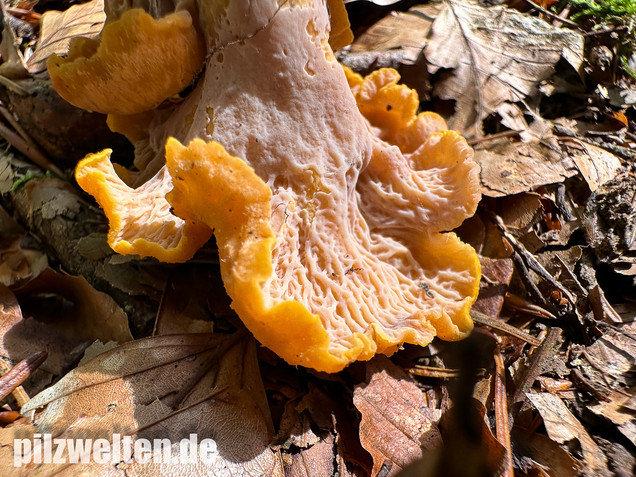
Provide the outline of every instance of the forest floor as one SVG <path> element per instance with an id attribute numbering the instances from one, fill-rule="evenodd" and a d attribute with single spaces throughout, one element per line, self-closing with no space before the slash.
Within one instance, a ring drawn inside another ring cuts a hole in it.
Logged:
<path id="1" fill-rule="evenodd" d="M 475 148 L 483 195 L 476 214 L 455 231 L 479 253 L 482 271 L 479 296 L 471 312 L 477 327 L 468 339 L 451 343 L 435 339 L 427 348 L 407 345 L 390 357 L 378 356 L 331 375 L 289 365 L 253 339 L 232 311 L 221 280 L 215 243 L 208 243 L 191 261 L 177 266 L 113 253 L 106 243 L 107 221 L 97 205 L 73 183 L 73 166 L 85 154 L 109 146 L 131 156 L 133 147 L 109 131 L 103 115 L 78 110 L 57 96 L 41 64 L 24 59 L 40 37 L 40 13 L 69 7 L 66 2 L 2 2 L 4 25 L 0 71 L 0 305 L 0 387 L 5 401 L 0 414 L 0 461 L 4 475 L 132 475 L 181 475 L 185 466 L 146 466 L 136 463 L 36 464 L 14 467 L 14 440 L 52 431 L 55 437 L 111 437 L 115 430 L 147 436 L 196 432 L 213 434 L 220 455 L 211 466 L 189 464 L 189 475 L 391 476 L 627 476 L 636 474 L 636 93 L 636 3 L 632 1 L 453 1 L 435 2 L 353 0 L 346 4 L 356 40 L 336 53 L 339 61 L 364 75 L 383 67 L 397 68 L 404 83 L 418 92 L 422 110 L 436 111 Z M 20 409 L 39 392 L 36 418 Z M 70 37 L 88 33 L 68 29 L 69 18 L 56 25 Z M 140 421 L 153 423 L 131 432 Z"/>

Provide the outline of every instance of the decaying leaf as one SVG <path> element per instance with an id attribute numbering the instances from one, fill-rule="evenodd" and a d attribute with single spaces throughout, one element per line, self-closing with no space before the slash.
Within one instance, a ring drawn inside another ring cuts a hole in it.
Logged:
<path id="1" fill-rule="evenodd" d="M 48 260 L 46 255 L 40 251 L 22 247 L 21 238 L 16 238 L 8 241 L 2 240 L 0 243 L 0 282 L 6 286 L 10 286 L 24 281 L 39 274 L 42 270 L 48 266 Z"/>
<path id="2" fill-rule="evenodd" d="M 589 407 L 592 412 L 599 416 L 609 419 L 626 438 L 632 443 L 636 443 L 636 410 L 630 408 L 626 406 L 636 393 L 636 389 L 633 385 L 628 391 L 623 393 L 613 392 L 608 396 L 608 401 L 604 401 Z"/>
<path id="3" fill-rule="evenodd" d="M 519 454 L 514 456 L 517 462 L 517 467 L 523 470 L 528 474 L 527 470 L 540 468 L 544 472 L 551 477 L 575 477 L 579 476 L 583 465 L 570 454 L 555 442 L 543 434 L 526 432 L 519 429 L 513 429 L 513 436 L 515 447 L 520 450 Z M 542 475 L 540 471 L 535 475 Z"/>
<path id="4" fill-rule="evenodd" d="M 440 456 L 436 476 L 452 476 L 475 477 L 503 475 L 503 471 L 506 455 L 506 450 L 493 434 L 490 428 L 486 414 L 486 408 L 477 400 L 470 398 L 459 405 L 455 405 L 449 410 L 445 412 L 440 422 L 444 446 Z"/>
<path id="5" fill-rule="evenodd" d="M 594 253 L 601 262 L 610 262 L 616 272 L 630 276 L 636 275 L 636 192 L 636 179 L 632 174 L 623 173 L 602 185 L 593 193 L 586 204 L 585 217 L 585 227 L 589 242 Z"/>
<path id="6" fill-rule="evenodd" d="M 38 277 L 11 291 L 5 288 L 0 299 L 4 311 L 0 324 L 0 356 L 16 362 L 37 351 L 47 351 L 48 358 L 45 364 L 35 373 L 29 389 L 37 391 L 49 383 L 52 376 L 66 372 L 71 365 L 79 360 L 85 348 L 97 339 L 105 343 L 111 341 L 122 343 L 132 340 L 126 314 L 109 296 L 92 288 L 84 278 L 59 274 L 50 269 L 45 269 Z"/>
<path id="7" fill-rule="evenodd" d="M 335 435 L 335 445 L 332 453 L 337 467 L 334 471 L 345 477 L 351 475 L 369 475 L 373 465 L 371 455 L 360 445 L 358 426 L 350 411 L 350 400 L 344 399 L 338 392 L 334 393 L 334 388 L 328 389 L 313 383 L 309 385 L 309 392 L 303 396 L 294 408 L 297 417 L 308 416 L 303 425 L 309 431 L 317 436 L 317 445 L 329 440 L 329 435 Z M 326 460 L 329 454 L 323 446 L 322 450 L 302 459 L 303 464 L 310 470 L 314 465 L 325 469 L 329 464 Z M 283 421 L 279 433 L 279 438 L 289 441 L 290 433 L 283 433 Z M 293 449 L 290 456 L 283 454 L 283 459 L 291 457 L 294 463 L 300 461 L 293 456 Z M 309 422 L 310 428 L 306 427 Z M 288 429 L 292 428 L 287 424 Z"/>
<path id="8" fill-rule="evenodd" d="M 542 204 L 540 195 L 533 193 L 522 193 L 506 196 L 504 200 L 498 201 L 497 215 L 498 214 L 510 232 L 517 237 L 520 237 L 527 232 L 543 218 L 545 212 Z"/>
<path id="9" fill-rule="evenodd" d="M 481 167 L 482 194 L 493 197 L 498 197 L 530 191 L 542 185 L 558 183 L 569 177 L 574 176 L 578 171 L 571 160 L 562 156 L 560 150 L 554 150 L 538 142 L 532 143 L 515 142 L 506 138 L 488 142 L 486 147 L 477 148 L 475 152 L 475 159 Z"/>
<path id="10" fill-rule="evenodd" d="M 512 259 L 507 258 L 503 259 L 491 259 L 487 257 L 480 257 L 480 262 L 482 266 L 482 280 L 480 283 L 480 289 L 477 301 L 473 306 L 473 309 L 491 317 L 495 317 L 499 316 L 510 281 L 514 270 Z"/>
<path id="11" fill-rule="evenodd" d="M 441 416 L 441 410 L 429 408 L 420 389 L 407 374 L 384 357 L 377 357 L 367 365 L 368 383 L 356 387 L 354 394 L 354 403 L 362 416 L 360 427 L 360 438 L 363 445 L 371 454 L 374 462 L 372 475 L 376 476 L 383 467 L 387 475 L 396 475 L 402 469 L 423 455 L 424 451 L 435 449 L 441 446 L 441 436 L 436 424 Z"/>
<path id="12" fill-rule="evenodd" d="M 433 25 L 431 38 L 425 49 L 425 56 L 430 64 L 429 71 L 435 73 L 443 69 L 452 69 L 451 73 L 443 76 L 434 88 L 434 93 L 441 98 L 456 101 L 455 114 L 449 122 L 451 128 L 467 132 L 505 101 L 518 102 L 534 92 L 540 82 L 551 75 L 557 62 L 564 57 L 577 71 L 581 66 L 583 59 L 583 36 L 570 30 L 556 28 L 544 21 L 504 7 L 483 8 L 474 0 L 461 2 L 448 1 Z"/>
<path id="13" fill-rule="evenodd" d="M 63 12 L 50 10 L 43 15 L 41 25 L 40 39 L 31 57 L 27 60 L 26 64 L 30 72 L 33 73 L 44 70 L 47 66 L 42 62 L 53 54 L 64 55 L 68 52 L 71 40 L 76 37 L 93 38 L 99 35 L 103 27 L 106 17 L 104 10 L 104 0 L 92 0 L 86 3 L 72 6 Z"/>
<path id="14" fill-rule="evenodd" d="M 616 176 L 622 166 L 621 162 L 617 156 L 599 147 L 579 141 L 571 140 L 569 150 L 571 159 L 573 160 L 592 192 Z"/>
<path id="15" fill-rule="evenodd" d="M 299 403 L 297 399 L 288 401 L 280 424 L 280 428 L 277 438 L 281 442 L 281 453 L 285 468 L 285 475 L 290 476 L 305 476 L 310 477 L 314 475 L 334 475 L 335 471 L 334 465 L 336 457 L 335 452 L 336 448 L 334 434 L 330 431 L 333 426 L 332 422 L 327 423 L 327 429 L 322 429 L 325 423 L 317 424 L 311 411 L 307 409 L 306 398 L 312 394 L 308 394 Z"/>
<path id="16" fill-rule="evenodd" d="M 236 316 L 230 307 L 230 300 L 224 290 L 219 270 L 207 264 L 185 264 L 172 272 L 166 285 L 158 312 L 155 327 L 155 335 L 163 335 L 177 333 L 196 333 L 213 331 L 214 326 L 213 317 L 224 318 Z"/>
<path id="17" fill-rule="evenodd" d="M 626 380 L 625 376 L 629 376 L 636 361 L 636 342 L 633 337 L 636 335 L 636 321 L 623 324 L 619 327 L 611 328 L 606 331 L 601 338 L 585 348 L 583 355 L 591 368 L 598 371 L 601 370 L 605 376 L 599 376 L 594 381 L 601 382 L 607 382 L 608 376 L 613 380 L 617 379 Z M 628 385 L 633 384 L 628 381 L 622 383 Z"/>
<path id="18" fill-rule="evenodd" d="M 167 279 L 167 271 L 158 264 L 145 260 L 140 260 L 137 256 L 125 257 L 112 254 L 109 257 L 99 263 L 95 270 L 95 276 L 106 281 L 115 288 L 121 290 L 130 295 L 141 295 L 149 297 L 158 302 Z"/>
<path id="19" fill-rule="evenodd" d="M 335 445 L 333 434 L 327 434 L 325 438 L 320 440 L 307 449 L 301 449 L 299 453 L 292 454 L 289 458 L 289 462 L 285 466 L 285 477 L 302 477 L 325 476 L 334 475 L 334 443 Z"/>
<path id="20" fill-rule="evenodd" d="M 214 439 L 219 453 L 211 464 L 200 461 L 188 465 L 126 462 L 113 462 L 73 466 L 73 472 L 87 471 L 91 475 L 211 475 L 282 476 L 282 465 L 278 456 L 268 446 L 274 432 L 257 364 L 255 342 L 243 332 L 235 335 L 205 334 L 169 335 L 135 341 L 106 352 L 72 371 L 56 384 L 32 399 L 21 410 L 25 414 L 40 410 L 34 421 L 39 432 L 51 432 L 55 435 L 111 439 L 114 431 L 137 438 L 169 439 L 175 451 L 181 439 L 195 433 L 200 441 L 205 438 Z M 62 468 L 53 464 L 37 466 L 41 475 L 56 475 Z"/>
<path id="21" fill-rule="evenodd" d="M 598 284 L 589 290 L 588 297 L 596 320 L 616 324 L 622 324 L 623 321 L 620 315 L 612 305 L 608 301 L 602 288 Z"/>
<path id="22" fill-rule="evenodd" d="M 556 442 L 562 444 L 575 442 L 575 446 L 580 447 L 588 475 L 601 476 L 609 476 L 610 474 L 607 468 L 607 458 L 585 428 L 569 410 L 565 404 L 558 396 L 548 393 L 528 393 L 527 396 L 542 417 L 548 436 Z"/>
<path id="23" fill-rule="evenodd" d="M 351 46 L 350 53 L 372 52 L 376 53 L 389 52 L 403 64 L 411 64 L 416 62 L 427 41 L 434 16 L 438 13 L 441 3 L 431 5 L 419 5 L 406 12 L 393 12 L 380 20 L 363 33 Z"/>
<path id="24" fill-rule="evenodd" d="M 45 323 L 55 322 L 56 328 L 68 337 L 92 335 L 92 340 L 99 339 L 104 342 L 111 341 L 122 343 L 132 340 L 125 312 L 117 305 L 111 297 L 94 289 L 84 278 L 61 274 L 50 269 L 46 269 L 35 278 L 22 286 L 12 289 L 21 304 L 23 314 Z"/>

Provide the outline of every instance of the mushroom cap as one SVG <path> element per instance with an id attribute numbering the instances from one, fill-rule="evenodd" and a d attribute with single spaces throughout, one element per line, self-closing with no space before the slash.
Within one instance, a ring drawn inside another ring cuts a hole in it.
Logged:
<path id="1" fill-rule="evenodd" d="M 205 48 L 188 12 L 183 9 L 156 20 L 142 9 L 129 9 L 120 18 L 106 24 L 99 40 L 76 38 L 72 40 L 68 56 L 64 58 L 54 55 L 47 60 L 47 67 L 54 87 L 65 100 L 78 107 L 93 111 L 126 115 L 138 113 L 152 109 L 168 98 L 179 93 L 190 84 L 203 65 Z"/>
<path id="2" fill-rule="evenodd" d="M 319 0 L 307 0 L 283 5 L 272 18 L 249 20 L 265 26 L 243 41 L 231 41 L 209 55 L 204 74 L 191 94 L 143 141 L 165 144 L 166 166 L 146 185 L 134 190 L 134 198 L 122 202 L 117 195 L 131 192 L 111 177 L 101 176 L 93 193 L 108 213 L 116 205 L 161 213 L 145 213 L 142 222 L 188 241 L 195 226 L 214 231 L 219 251 L 221 273 L 234 309 L 255 337 L 290 363 L 333 373 L 355 360 L 370 359 L 376 353 L 391 354 L 404 343 L 426 345 L 436 336 L 449 340 L 463 339 L 473 328 L 468 311 L 476 298 L 481 273 L 476 251 L 448 232 L 475 211 L 479 197 L 478 166 L 472 161 L 472 150 L 456 131 L 448 131 L 441 117 L 428 113 L 417 114 L 418 94 L 397 83 L 399 76 L 394 70 L 382 70 L 364 78 L 341 69 L 327 43 L 329 21 L 325 4 Z M 155 238 L 132 222 L 117 233 L 138 254 L 134 236 L 152 242 Z M 87 161 L 78 166 L 78 177 L 103 164 Z M 233 11 L 250 11 L 238 0 L 231 2 Z M 140 211 L 118 211 L 119 216 L 134 217 Z M 262 12 L 279 4 L 262 0 Z M 181 223 L 168 216 L 168 202 Z M 145 242 L 142 253 L 153 253 Z"/>

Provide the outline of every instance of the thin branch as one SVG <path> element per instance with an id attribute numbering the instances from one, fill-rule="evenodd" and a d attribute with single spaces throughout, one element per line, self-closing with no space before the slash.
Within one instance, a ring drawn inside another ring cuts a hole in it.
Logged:
<path id="1" fill-rule="evenodd" d="M 507 456 L 505 467 L 501 477 L 514 477 L 510 431 L 511 427 L 509 424 L 506 387 L 506 371 L 501 351 L 498 346 L 493 356 L 495 364 L 494 385 L 495 423 L 497 440 L 505 447 Z"/>
<path id="2" fill-rule="evenodd" d="M 0 137 L 4 138 L 10 144 L 41 168 L 50 171 L 60 178 L 64 178 L 64 173 L 46 157 L 43 153 L 23 139 L 19 134 L 5 125 L 4 123 L 0 122 Z"/>
<path id="3" fill-rule="evenodd" d="M 533 255 L 509 232 L 501 217 L 491 212 L 490 213 L 496 226 L 497 226 L 504 237 L 514 249 L 523 259 L 529 268 L 536 272 L 541 277 L 550 283 L 564 295 L 565 295 L 571 304 L 575 304 L 576 300 L 572 293 L 553 277 Z"/>
<path id="4" fill-rule="evenodd" d="M 556 352 L 556 348 L 563 331 L 559 328 L 551 328 L 540 346 L 531 354 L 529 364 L 518 373 L 518 377 L 516 384 L 516 389 L 510 402 L 509 417 L 509 425 L 514 423 L 514 418 L 521 408 L 521 404 L 525 399 L 525 394 L 529 391 L 536 380 L 543 371 L 543 367 L 545 363 L 549 363 L 552 357 Z"/>
<path id="5" fill-rule="evenodd" d="M 26 395 L 28 401 L 28 397 L 24 391 L 15 393 L 17 389 L 46 359 L 48 355 L 45 351 L 38 351 L 20 362 L 0 378 L 0 399 L 4 399 L 8 395 L 13 392 L 16 399 L 21 407 L 24 403 L 23 400 Z"/>
<path id="6" fill-rule="evenodd" d="M 434 378 L 442 379 L 446 379 L 455 378 L 459 376 L 460 371 L 457 369 L 451 369 L 432 367 L 427 366 L 415 365 L 413 368 L 409 369 L 409 373 L 416 376 Z"/>
<path id="7" fill-rule="evenodd" d="M 523 0 L 533 8 L 548 16 L 552 18 L 568 25 L 574 28 L 578 28 L 578 25 L 574 22 L 565 18 L 560 17 L 559 15 L 544 8 L 530 0 Z"/>
<path id="8" fill-rule="evenodd" d="M 505 131 L 493 134 L 479 138 L 473 139 L 467 142 L 471 146 L 473 146 L 485 142 L 502 138 L 518 136 L 522 131 L 520 130 L 508 130 L 510 131 Z"/>
<path id="9" fill-rule="evenodd" d="M 475 310 L 471 310 L 470 313 L 471 318 L 477 323 L 484 325 L 506 334 L 514 336 L 534 346 L 541 346 L 541 341 L 528 333 L 506 323 L 492 318 L 482 313 Z"/>

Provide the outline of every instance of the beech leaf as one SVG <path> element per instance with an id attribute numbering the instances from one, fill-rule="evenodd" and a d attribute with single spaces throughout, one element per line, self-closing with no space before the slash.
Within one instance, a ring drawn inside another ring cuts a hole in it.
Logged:
<path id="1" fill-rule="evenodd" d="M 573 162 L 568 158 L 563 158 L 561 152 L 553 149 L 540 142 L 516 142 L 506 138 L 500 138 L 489 142 L 485 148 L 480 148 L 475 151 L 475 159 L 481 167 L 482 194 L 491 197 L 501 197 L 533 190 L 543 185 L 563 182 L 566 178 L 574 176 L 578 172 Z"/>
<path id="2" fill-rule="evenodd" d="M 453 69 L 452 74 L 444 75 L 436 84 L 434 94 L 443 99 L 451 99 L 457 102 L 454 116 L 449 120 L 449 128 L 467 132 L 504 102 L 518 102 L 535 92 L 540 82 L 553 75 L 555 64 L 563 57 L 578 72 L 583 62 L 583 36 L 570 30 L 557 28 L 542 20 L 504 7 L 483 8 L 474 0 L 460 2 L 448 0 L 432 26 L 431 37 L 425 49 L 431 75 L 442 69 Z"/>
<path id="3" fill-rule="evenodd" d="M 360 425 L 360 439 L 363 446 L 373 456 L 373 468 L 372 475 L 376 476 L 384 466 L 390 470 L 386 475 L 396 475 L 402 469 L 422 456 L 424 451 L 439 448 L 442 444 L 441 435 L 436 425 L 441 416 L 441 410 L 428 408 L 423 395 L 412 379 L 401 369 L 384 357 L 377 357 L 367 364 L 367 383 L 356 387 L 353 400 L 362 417 Z"/>
<path id="4" fill-rule="evenodd" d="M 0 302 L 2 309 L 0 316 L 0 356 L 15 363 L 38 351 L 48 352 L 47 362 L 34 373 L 25 386 L 30 393 L 36 393 L 49 384 L 53 376 L 62 374 L 78 361 L 87 347 L 95 341 L 124 343 L 132 340 L 126 314 L 111 297 L 94 289 L 84 278 L 60 274 L 47 267 L 37 277 L 22 285 L 11 290 L 0 284 Z"/>
<path id="5" fill-rule="evenodd" d="M 527 393 L 527 397 L 541 415 L 548 435 L 551 439 L 560 444 L 576 439 L 580 444 L 586 467 L 593 475 L 604 476 L 610 475 L 607 466 L 607 459 L 605 455 L 583 426 L 569 410 L 565 404 L 558 396 L 548 393 Z"/>
<path id="6" fill-rule="evenodd" d="M 282 475 L 282 464 L 277 453 L 268 448 L 274 432 L 256 357 L 255 341 L 244 331 L 231 334 L 187 334 L 160 336 L 134 341 L 104 353 L 70 372 L 56 384 L 33 398 L 21 409 L 24 415 L 43 408 L 35 419 L 38 432 L 106 439 L 110 441 L 114 432 L 124 435 L 132 435 L 134 439 L 170 439 L 173 451 L 177 450 L 182 439 L 194 433 L 199 440 L 214 439 L 218 453 L 212 462 L 198 460 L 192 464 L 168 463 L 110 462 L 98 465 L 94 463 L 74 466 L 74 476 L 84 471 L 89 475 L 214 475 L 275 476 Z M 52 475 L 61 470 L 53 464 L 42 464 L 38 470 L 43 475 Z"/>
<path id="7" fill-rule="evenodd" d="M 34 73 L 45 69 L 44 60 L 53 54 L 65 55 L 68 51 L 71 40 L 77 37 L 94 38 L 99 35 L 103 27 L 106 17 L 104 10 L 104 0 L 92 0 L 86 3 L 72 6 L 63 12 L 51 10 L 46 12 L 42 17 L 41 24 L 40 38 L 36 48 L 26 64 L 30 72 Z"/>

